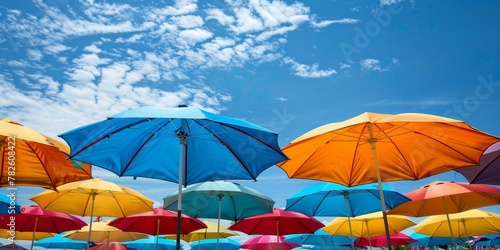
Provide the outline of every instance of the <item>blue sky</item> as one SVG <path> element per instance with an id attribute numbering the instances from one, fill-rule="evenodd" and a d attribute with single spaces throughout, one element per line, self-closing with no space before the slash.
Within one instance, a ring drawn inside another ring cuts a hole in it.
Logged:
<path id="1" fill-rule="evenodd" d="M 221 1 L 83 1 L 54 0 L 50 1 L 6 1 L 0 7 L 0 117 L 8 117 L 53 136 L 128 109 L 144 105 L 172 107 L 183 103 L 227 116 L 248 120 L 278 132 L 281 147 L 308 130 L 327 123 L 341 121 L 365 112 L 392 113 L 418 112 L 445 116 L 466 121 L 474 127 L 500 137 L 496 118 L 500 113 L 500 33 L 500 4 L 496 1 L 409 1 L 391 0 L 369 1 Z M 260 175 L 256 183 L 244 181 L 239 182 L 256 189 L 276 200 L 276 207 L 283 207 L 288 196 L 316 182 L 288 179 L 283 171 L 274 166 Z M 93 175 L 123 184 L 142 192 L 160 204 L 163 197 L 176 189 L 175 183 L 147 180 L 119 179 L 112 174 L 96 168 Z M 458 173 L 448 173 L 420 181 L 389 183 L 403 194 L 436 179 L 465 181 Z M 19 195 L 22 203 L 41 190 L 25 187 Z M 499 207 L 484 208 L 500 213 Z"/>

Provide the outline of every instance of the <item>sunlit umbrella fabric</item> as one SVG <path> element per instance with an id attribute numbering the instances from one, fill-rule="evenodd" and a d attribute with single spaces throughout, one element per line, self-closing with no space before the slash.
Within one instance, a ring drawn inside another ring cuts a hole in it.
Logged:
<path id="1" fill-rule="evenodd" d="M 254 250 L 288 250 L 302 246 L 299 244 L 285 241 L 283 236 L 264 235 L 262 236 L 258 236 L 250 239 L 241 244 L 240 248 Z"/>
<path id="2" fill-rule="evenodd" d="M 225 226 L 221 225 L 218 231 L 218 223 L 211 222 L 207 221 L 202 221 L 207 227 L 193 231 L 187 234 L 181 234 L 181 239 L 185 241 L 190 242 L 198 241 L 206 239 L 216 239 L 217 237 L 224 238 L 239 235 L 234 231 L 230 230 Z M 171 239 L 175 239 L 175 235 L 168 235 L 164 238 Z"/>
<path id="3" fill-rule="evenodd" d="M 92 178 L 91 171 L 91 165 L 75 161 L 68 160 L 70 149 L 67 145 L 57 140 L 42 134 L 34 129 L 24 126 L 17 122 L 4 118 L 0 120 L 0 153 L 2 157 L 0 168 L 0 187 L 17 186 L 30 186 L 54 189 L 63 184 L 75 181 L 88 179 Z"/>
<path id="4" fill-rule="evenodd" d="M 109 226 L 109 220 L 103 221 L 92 222 L 92 230 L 90 233 L 90 241 L 95 242 L 107 243 L 110 242 L 118 242 L 131 241 L 139 239 L 148 238 L 147 234 L 132 232 L 125 232 L 115 227 Z M 76 240 L 87 240 L 89 236 L 89 232 L 90 226 L 85 226 L 78 230 L 69 231 L 62 236 L 67 237 Z"/>
<path id="5" fill-rule="evenodd" d="M 366 246 L 379 247 L 384 247 L 388 245 L 385 235 L 380 235 L 382 236 L 376 236 L 369 238 L 371 239 L 365 238 L 360 238 L 356 239 L 355 244 L 358 245 Z M 416 240 L 407 235 L 406 235 L 402 233 L 398 233 L 396 234 L 392 234 L 390 238 L 391 238 L 391 243 L 390 245 L 394 246 L 398 246 L 407 245 L 411 243 L 416 242 Z"/>

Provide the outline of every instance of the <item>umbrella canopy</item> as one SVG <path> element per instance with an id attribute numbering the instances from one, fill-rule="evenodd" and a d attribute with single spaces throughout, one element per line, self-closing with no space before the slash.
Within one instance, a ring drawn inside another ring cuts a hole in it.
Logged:
<path id="1" fill-rule="evenodd" d="M 464 243 L 468 240 L 464 238 L 456 238 L 452 240 L 452 237 L 445 237 L 431 236 L 415 233 L 414 233 L 409 236 L 417 241 L 409 244 L 407 245 L 410 246 L 432 246 L 449 245 L 454 243 L 460 243 L 458 244 Z"/>
<path id="2" fill-rule="evenodd" d="M 92 178 L 91 171 L 91 165 L 67 159 L 70 151 L 68 146 L 53 138 L 46 136 L 31 128 L 24 126 L 17 122 L 4 118 L 0 120 L 0 150 L 2 157 L 0 168 L 0 187 L 12 186 L 13 183 L 17 186 L 32 186 L 50 189 L 54 189 L 63 184 L 75 181 L 88 179 Z"/>
<path id="3" fill-rule="evenodd" d="M 255 179 L 262 172 L 276 163 L 287 159 L 279 147 L 276 133 L 262 127 L 243 120 L 225 117 L 198 109 L 182 105 L 176 108 L 145 107 L 133 109 L 114 115 L 103 121 L 78 128 L 60 135 L 70 146 L 72 150 L 71 158 L 96 165 L 109 170 L 121 176 L 145 177 L 170 181 L 178 183 L 178 200 L 182 200 L 182 185 L 186 185 L 211 180 L 240 179 Z M 182 202 L 178 206 L 179 223 L 182 210 Z M 180 229 L 177 238 L 177 249 L 180 250 Z"/>
<path id="4" fill-rule="evenodd" d="M 228 250 L 236 250 L 240 249 L 241 245 L 239 242 L 229 238 L 224 238 L 226 239 L 221 239 L 218 241 L 215 239 L 211 239 L 199 240 L 201 241 L 191 243 L 190 245 L 193 250 L 197 249 L 200 250 L 216 250 L 218 244 L 219 249 Z"/>
<path id="5" fill-rule="evenodd" d="M 496 246 L 500 245 L 500 234 L 494 234 L 490 235 L 485 235 L 477 237 L 474 239 L 471 245 L 475 247 L 478 246 Z"/>
<path id="6" fill-rule="evenodd" d="M 353 187 L 348 187 L 334 183 L 323 183 L 306 188 L 291 196 L 286 201 L 286 210 L 298 212 L 312 216 L 349 216 L 353 217 L 374 212 L 381 211 L 380 195 L 377 184 L 366 184 Z M 397 192 L 393 189 L 386 185 L 382 185 L 382 187 L 385 199 L 386 207 L 390 209 L 410 200 L 409 198 Z"/>
<path id="7" fill-rule="evenodd" d="M 381 202 L 387 241 L 390 243 L 390 239 L 384 198 L 381 186 L 382 181 L 409 180 L 416 180 L 464 166 L 472 166 L 478 164 L 483 151 L 489 146 L 499 140 L 499 138 L 486 134 L 471 127 L 462 121 L 437 116 L 422 114 L 401 114 L 393 115 L 370 113 L 364 113 L 358 116 L 342 122 L 328 124 L 309 131 L 291 142 L 283 150 L 290 159 L 278 164 L 287 174 L 291 178 L 313 179 L 337 183 L 348 186 L 378 182 L 381 195 Z"/>
<path id="8" fill-rule="evenodd" d="M 149 236 L 148 238 L 140 239 L 132 241 L 124 242 L 123 243 L 126 247 L 131 248 L 137 250 L 156 250 L 154 249 L 163 250 L 173 250 L 176 248 L 176 244 L 175 240 L 161 239 L 159 239 L 159 236 Z"/>
<path id="9" fill-rule="evenodd" d="M 230 229 L 243 232 L 249 234 L 257 234 L 276 235 L 280 236 L 285 235 L 303 233 L 312 233 L 324 226 L 323 224 L 314 218 L 300 213 L 282 210 L 284 209 L 274 208 L 272 213 L 268 213 L 249 217 L 237 222 L 228 228 Z"/>
<path id="10" fill-rule="evenodd" d="M 384 247 L 388 245 L 385 235 L 380 235 L 382 236 L 376 236 L 369 238 L 371 239 L 365 238 L 359 238 L 357 239 L 355 244 L 358 245 L 366 246 L 379 247 Z M 416 240 L 405 234 L 401 233 L 396 233 L 398 234 L 392 234 L 390 238 L 391 238 L 391 245 L 394 246 L 398 246 L 407 245 L 411 243 L 416 242 Z"/>
<path id="11" fill-rule="evenodd" d="M 351 223 L 351 229 L 349 228 L 348 217 L 338 217 L 329 222 L 323 229 L 323 230 L 332 235 L 342 235 L 349 236 L 352 228 L 352 236 L 368 238 L 385 234 L 385 229 L 383 221 L 383 217 L 381 212 L 372 213 L 355 217 L 350 219 Z M 397 215 L 389 215 L 387 216 L 390 233 L 395 234 L 416 224 L 406 217 Z"/>
<path id="12" fill-rule="evenodd" d="M 222 219 L 236 221 L 256 215 L 272 212 L 274 203 L 272 199 L 264 195 L 253 189 L 241 185 L 237 183 L 226 181 L 209 181 L 192 185 L 182 190 L 182 207 L 184 207 L 183 213 L 196 218 L 205 218 Z M 174 210 L 177 206 L 178 193 L 176 192 L 164 198 L 164 208 Z"/>
<path id="13" fill-rule="evenodd" d="M 475 166 L 455 169 L 460 173 L 471 183 L 489 184 L 496 185 L 500 185 L 500 179 L 497 174 L 500 170 L 500 142 L 497 142 L 484 151 L 479 164 Z"/>
<path id="14" fill-rule="evenodd" d="M 217 225 L 219 224 L 207 221 L 202 221 L 207 227 L 193 231 L 187 234 L 181 234 L 181 239 L 188 242 L 201 241 L 199 240 L 209 239 L 224 238 L 239 235 L 234 231 L 230 230 L 226 227 L 222 225 Z M 164 238 L 171 239 L 175 239 L 176 235 L 168 235 Z"/>
<path id="15" fill-rule="evenodd" d="M 144 238 L 148 238 L 147 234 L 132 232 L 125 232 L 115 227 L 109 225 L 110 220 L 106 221 L 99 221 L 91 223 L 92 227 L 90 232 L 90 225 L 85 226 L 78 230 L 69 231 L 62 236 L 75 240 L 88 240 L 90 235 L 90 241 L 95 242 L 103 243 L 116 242 L 131 241 Z"/>
<path id="16" fill-rule="evenodd" d="M 15 243 L 11 243 L 13 244 L 3 245 L 2 246 L 1 244 L 0 249 L 7 250 L 28 250 L 28 249 L 22 246 Z"/>
<path id="17" fill-rule="evenodd" d="M 7 214 L 20 213 L 20 204 L 16 201 L 16 197 L 15 193 L 9 193 L 8 195 L 6 194 L 0 194 L 0 215 Z"/>
<path id="18" fill-rule="evenodd" d="M 495 187 L 482 184 L 474 184 L 455 182 L 436 181 L 405 194 L 411 201 L 398 205 L 387 213 L 405 215 L 416 217 L 443 214 L 457 213 L 476 208 L 500 204 L 500 188 Z"/>
<path id="19" fill-rule="evenodd" d="M 86 241 L 77 240 L 69 239 L 71 238 L 62 237 L 62 234 L 59 234 L 52 237 L 46 238 L 39 240 L 35 241 L 33 245 L 45 248 L 67 249 L 84 249 L 88 246 Z"/>
<path id="20" fill-rule="evenodd" d="M 261 236 L 255 237 L 244 242 L 239 248 L 254 250 L 290 250 L 297 247 L 300 247 L 301 245 L 296 243 L 290 242 L 285 241 L 283 236 L 265 235 Z"/>
<path id="21" fill-rule="evenodd" d="M 494 213 L 476 209 L 472 209 L 464 212 L 452 214 L 449 215 L 449 220 L 451 223 L 453 235 L 450 235 L 450 231 L 448 227 L 448 221 L 446 215 L 438 215 L 430 216 L 414 226 L 414 231 L 417 233 L 432 236 L 440 236 L 451 237 L 468 238 L 475 235 L 496 234 L 500 234 L 500 215 Z"/>
<path id="22" fill-rule="evenodd" d="M 65 213 L 43 210 L 37 206 L 21 206 L 21 213 L 15 214 L 1 215 L 0 220 L 9 221 L 15 221 L 15 230 L 23 232 L 33 232 L 31 249 L 33 248 L 34 234 L 38 232 L 60 233 L 66 231 L 80 228 L 88 224 L 74 216 Z M 0 223 L 0 228 L 10 229 L 10 223 Z M 14 216 L 15 220 L 11 220 Z"/>
<path id="23" fill-rule="evenodd" d="M 309 245 L 314 245 L 323 247 L 332 246 L 347 245 L 351 244 L 351 240 L 349 237 L 345 236 L 333 235 L 333 236 L 321 229 L 320 229 L 312 234 L 295 234 L 289 235 L 285 237 L 285 241 L 292 242 L 300 244 Z"/>
<path id="24" fill-rule="evenodd" d="M 12 240 L 27 240 L 31 241 L 32 239 L 35 241 L 40 240 L 46 238 L 52 237 L 58 234 L 54 233 L 42 232 L 34 232 L 36 233 L 30 232 L 12 231 L 9 229 L 0 229 L 0 238 L 2 238 Z"/>
<path id="25" fill-rule="evenodd" d="M 90 249 L 93 250 L 135 250 L 127 247 L 121 243 L 117 242 L 112 242 L 108 244 L 97 244 L 91 247 Z"/>
<path id="26" fill-rule="evenodd" d="M 152 235 L 169 234 L 175 234 L 177 231 L 177 213 L 173 211 L 160 208 L 156 208 L 152 211 L 135 214 L 124 218 L 118 218 L 111 221 L 109 225 L 117 228 L 123 231 L 144 233 Z M 199 229 L 205 228 L 206 226 L 203 222 L 195 218 L 193 218 L 183 214 L 181 218 L 181 233 L 186 234 Z"/>

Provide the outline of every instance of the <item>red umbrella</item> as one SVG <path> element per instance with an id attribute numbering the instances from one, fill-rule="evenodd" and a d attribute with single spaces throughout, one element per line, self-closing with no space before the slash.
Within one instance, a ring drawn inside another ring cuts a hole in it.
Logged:
<path id="1" fill-rule="evenodd" d="M 356 245 L 360 245 L 365 247 L 370 245 L 370 246 L 375 247 L 384 247 L 388 245 L 387 243 L 387 239 L 385 235 L 382 235 L 378 236 L 370 237 L 370 241 L 366 238 L 357 238 L 354 244 Z M 414 242 L 418 241 L 414 239 L 405 234 L 401 233 L 397 233 L 395 234 L 390 235 L 390 245 L 392 246 L 396 246 L 407 245 Z M 370 243 L 371 240 L 371 244 Z"/>
<path id="2" fill-rule="evenodd" d="M 144 233 L 152 235 L 171 234 L 177 234 L 177 224 L 178 216 L 177 212 L 166 210 L 160 207 L 152 211 L 135 214 L 124 218 L 117 218 L 110 222 L 109 225 L 117 228 L 123 231 Z M 203 222 L 195 218 L 182 214 L 181 219 L 181 230 L 180 234 L 187 234 L 193 231 L 207 227 Z"/>
<path id="3" fill-rule="evenodd" d="M 97 244 L 89 248 L 89 250 L 133 250 L 133 248 L 129 248 L 124 245 L 124 244 L 117 242 L 112 242 L 108 244 Z"/>
<path id="4" fill-rule="evenodd" d="M 243 243 L 240 247 L 241 248 L 253 250 L 288 250 L 302 246 L 299 244 L 285 241 L 283 236 L 279 236 L 278 241 L 276 241 L 276 236 L 272 235 L 262 235 L 264 236 L 260 236 L 253 238 L 252 238 Z"/>
<path id="5" fill-rule="evenodd" d="M 297 212 L 287 211 L 278 208 L 274 208 L 273 212 L 254 216 L 243 219 L 229 227 L 228 229 L 239 231 L 249 234 L 255 234 L 276 235 L 281 236 L 283 235 L 305 233 L 303 234 L 312 234 L 317 230 L 325 226 L 324 224 L 312 217 Z"/>
<path id="6" fill-rule="evenodd" d="M 16 231 L 26 232 L 33 232 L 32 243 L 34 240 L 34 236 L 36 232 L 42 232 L 59 233 L 71 230 L 79 229 L 82 227 L 87 225 L 84 221 L 74 216 L 65 213 L 43 210 L 38 206 L 21 206 L 21 213 L 1 215 L 0 220 L 7 221 L 13 221 L 11 217 L 14 217 Z M 0 223 L 0 228 L 10 229 L 9 223 Z M 33 243 L 31 248 L 33 250 Z"/>

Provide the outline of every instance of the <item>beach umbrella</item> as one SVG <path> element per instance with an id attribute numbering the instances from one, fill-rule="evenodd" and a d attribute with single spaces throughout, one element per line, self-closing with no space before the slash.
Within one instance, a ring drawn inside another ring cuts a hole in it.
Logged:
<path id="1" fill-rule="evenodd" d="M 42 232 L 35 232 L 33 235 L 33 232 L 25 231 L 19 231 L 7 229 L 0 229 L 0 238 L 8 239 L 12 241 L 13 240 L 26 240 L 31 241 L 34 235 L 34 240 L 37 241 L 46 238 L 52 237 L 58 234 L 54 233 Z"/>
<path id="2" fill-rule="evenodd" d="M 340 235 L 361 237 L 370 239 L 371 237 L 376 236 L 384 235 L 387 230 L 384 224 L 384 218 L 381 211 L 368 214 L 350 218 L 350 225 L 347 217 L 337 217 L 328 223 L 323 229 L 323 230 L 332 235 Z M 388 215 L 387 218 L 388 226 L 390 234 L 395 234 L 416 224 L 406 217 L 398 215 Z"/>
<path id="3" fill-rule="evenodd" d="M 0 187 L 21 186 L 30 186 L 54 189 L 63 184 L 75 181 L 88 179 L 92 178 L 91 171 L 91 165 L 82 163 L 77 161 L 68 160 L 70 149 L 68 146 L 57 140 L 42 134 L 34 129 L 24 126 L 17 122 L 4 118 L 0 120 L 0 149 L 2 157 L 0 168 Z"/>
<path id="4" fill-rule="evenodd" d="M 177 222 L 178 218 L 176 212 L 159 207 L 152 211 L 140 213 L 128 216 L 124 218 L 118 218 L 111 221 L 109 225 L 117 228 L 123 231 L 134 232 L 138 232 L 158 236 L 161 234 L 173 234 L 177 232 Z M 181 218 L 181 234 L 186 234 L 199 229 L 205 228 L 206 226 L 203 222 L 195 218 L 190 217 L 182 213 Z"/>
<path id="5" fill-rule="evenodd" d="M 0 248 L 0 249 L 5 250 L 28 250 L 28 249 L 20 245 L 15 243 L 14 241 L 13 243 L 5 245 L 1 245 Z"/>
<path id="6" fill-rule="evenodd" d="M 90 225 L 85 226 L 78 230 L 74 230 L 66 232 L 63 236 L 74 240 L 85 240 L 89 243 L 91 241 L 95 243 L 106 243 L 107 246 L 112 242 L 118 242 L 133 241 L 139 239 L 148 238 L 148 235 L 146 234 L 134 232 L 125 232 L 115 227 L 109 225 L 110 219 L 105 221 L 96 221 L 91 223 L 92 227 L 90 231 Z"/>
<path id="7" fill-rule="evenodd" d="M 258 236 L 250 239 L 241 244 L 240 248 L 244 249 L 255 250 L 289 250 L 302 246 L 299 244 L 285 241 L 283 236 L 265 235 L 261 235 L 263 236 Z"/>
<path id="8" fill-rule="evenodd" d="M 323 247 L 332 246 L 348 245 L 352 242 L 349 236 L 345 236 L 335 235 L 331 235 L 323 230 L 319 229 L 312 234 L 295 234 L 289 235 L 285 237 L 285 241 L 297 243 L 303 245 L 314 245 Z"/>
<path id="9" fill-rule="evenodd" d="M 469 237 L 476 235 L 496 234 L 500 234 L 500 215 L 494 213 L 475 209 L 462 212 L 451 214 L 447 217 L 444 215 L 436 215 L 430 216 L 420 222 L 414 226 L 414 231 L 417 233 L 432 236 L 439 236 L 463 238 L 469 239 Z M 451 224 L 453 234 L 450 233 L 448 220 Z"/>
<path id="10" fill-rule="evenodd" d="M 225 238 L 238 235 L 235 231 L 230 230 L 226 227 L 217 223 L 206 221 L 202 221 L 207 227 L 193 231 L 187 234 L 181 234 L 181 239 L 188 242 L 198 241 L 206 239 L 210 239 Z M 176 235 L 168 235 L 164 237 L 167 239 L 176 239 Z"/>
<path id="11" fill-rule="evenodd" d="M 387 241 L 390 243 L 389 232 L 384 198 L 381 186 L 382 182 L 401 180 L 416 180 L 462 167 L 476 165 L 485 149 L 500 139 L 471 127 L 462 121 L 432 115 L 411 113 L 394 115 L 371 113 L 365 113 L 342 122 L 327 124 L 314 129 L 302 135 L 283 148 L 283 152 L 291 159 L 278 164 L 287 174 L 289 178 L 313 179 L 337 183 L 342 185 L 351 186 L 375 182 L 379 183 L 379 189 Z"/>
<path id="12" fill-rule="evenodd" d="M 1 215 L 0 220 L 5 221 L 15 221 L 15 230 L 34 233 L 31 240 L 32 244 L 31 249 L 33 249 L 33 244 L 36 232 L 60 233 L 66 231 L 80 228 L 88 224 L 74 216 L 65 213 L 43 210 L 37 206 L 21 206 L 21 213 L 13 214 Z M 9 223 L 0 223 L 0 228 L 10 229 Z"/>
<path id="13" fill-rule="evenodd" d="M 500 245 L 500 234 L 493 234 L 489 235 L 485 235 L 476 237 L 472 242 L 471 246 L 473 247 L 484 246 L 496 246 Z"/>
<path id="14" fill-rule="evenodd" d="M 137 250 L 173 250 L 176 248 L 176 244 L 175 240 L 161 239 L 158 238 L 161 236 L 149 236 L 148 238 L 140 239 L 132 241 L 124 242 L 123 243 L 126 247 L 131 248 Z"/>
<path id="15" fill-rule="evenodd" d="M 387 239 L 386 239 L 385 235 L 379 235 L 381 236 L 376 236 L 369 238 L 360 238 L 356 239 L 356 245 L 366 246 L 377 247 L 384 247 L 388 245 Z M 390 245 L 395 246 L 400 246 L 407 245 L 411 243 L 416 242 L 416 240 L 405 234 L 401 233 L 398 233 L 390 235 Z"/>
<path id="16" fill-rule="evenodd" d="M 85 249 L 87 246 L 87 241 L 75 240 L 66 237 L 62 237 L 62 234 L 58 234 L 54 236 L 42 239 L 36 241 L 33 245 L 36 246 L 45 248 L 66 249 Z"/>
<path id="17" fill-rule="evenodd" d="M 447 245 L 455 243 L 464 243 L 468 240 L 464 238 L 457 238 L 453 240 L 452 241 L 452 237 L 447 237 L 431 236 L 415 233 L 414 233 L 409 236 L 417 241 L 409 244 L 407 245 L 410 246 L 434 246 Z"/>
<path id="18" fill-rule="evenodd" d="M 447 216 L 452 213 L 457 213 L 476 208 L 500 204 L 500 188 L 495 187 L 482 184 L 474 184 L 455 182 L 436 181 L 406 194 L 411 201 L 401 204 L 388 212 L 390 214 L 396 214 L 416 217 L 443 214 Z M 451 223 L 447 223 L 451 234 L 449 235 L 453 235 Z M 452 236 L 452 242 L 454 246 L 454 240 Z"/>
<path id="19" fill-rule="evenodd" d="M 225 238 L 220 240 L 214 239 L 206 239 L 191 243 L 191 245 L 190 243 L 191 249 L 206 250 L 215 250 L 219 248 L 225 250 L 236 250 L 240 249 L 241 245 L 239 242 L 229 238 Z"/>
<path id="20" fill-rule="evenodd" d="M 58 191 L 48 190 L 40 193 L 30 198 L 44 209 L 54 211 L 64 212 L 81 216 L 90 216 L 90 221 L 92 221 L 94 216 L 102 216 L 123 217 L 142 212 L 151 211 L 153 202 L 145 196 L 134 190 L 108 181 L 104 181 L 98 178 L 65 184 L 58 187 Z M 88 231 L 92 231 L 93 222 L 88 227 Z M 87 241 L 90 243 L 91 232 Z"/>
<path id="21" fill-rule="evenodd" d="M 7 194 L 0 194 L 0 215 L 7 214 L 20 213 L 20 204 L 17 202 L 15 192 L 11 193 Z"/>
<path id="22" fill-rule="evenodd" d="M 124 245 L 124 244 L 117 242 L 111 242 L 107 244 L 97 244 L 91 247 L 90 250 L 134 250 L 136 249 L 129 248 Z"/>
<path id="23" fill-rule="evenodd" d="M 198 183 L 186 188 L 182 190 L 182 201 L 184 209 L 184 213 L 196 218 L 210 218 L 217 219 L 219 229 L 221 219 L 236 221 L 249 217 L 261 214 L 272 212 L 274 203 L 272 199 L 263 195 L 255 190 L 241 185 L 237 183 L 226 181 L 207 181 L 209 182 Z M 164 207 L 167 209 L 175 209 L 178 204 L 178 194 L 174 193 L 164 198 Z"/>
<path id="24" fill-rule="evenodd" d="M 461 173 L 470 183 L 481 184 L 485 184 L 500 185 L 500 179 L 497 174 L 500 170 L 500 142 L 497 142 L 484 151 L 480 161 L 479 165 L 469 167 L 459 168 L 455 170 Z"/>
<path id="25" fill-rule="evenodd" d="M 241 179 L 255 179 L 259 174 L 276 163 L 287 159 L 279 147 L 276 133 L 255 124 L 243 120 L 226 117 L 195 108 L 181 105 L 176 108 L 143 107 L 129 110 L 112 116 L 104 121 L 78 128 L 60 135 L 70 146 L 72 150 L 70 158 L 93 164 L 111 171 L 120 176 L 129 176 L 159 179 L 178 183 L 178 200 L 182 200 L 182 186 L 212 180 Z M 180 250 L 180 228 L 177 237 L 177 250 Z M 179 219 L 182 212 L 182 201 L 177 208 Z"/>

